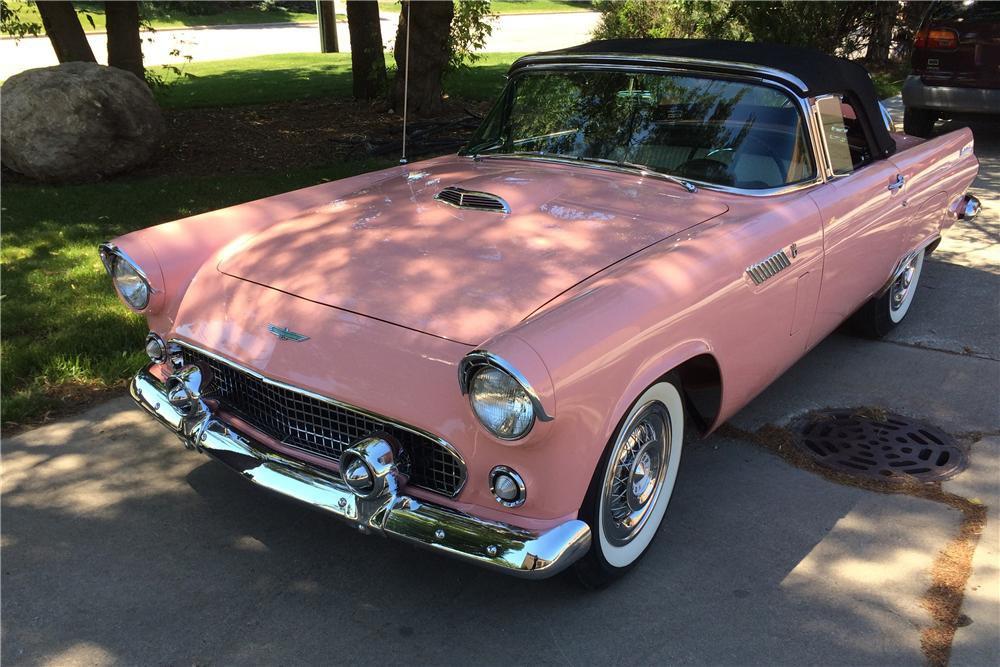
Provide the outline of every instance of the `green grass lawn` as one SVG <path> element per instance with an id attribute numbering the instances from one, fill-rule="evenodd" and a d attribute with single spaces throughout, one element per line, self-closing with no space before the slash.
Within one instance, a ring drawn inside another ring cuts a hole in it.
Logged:
<path id="1" fill-rule="evenodd" d="M 393 161 L 363 161 L 297 171 L 192 178 L 183 176 L 131 179 L 87 185 L 41 186 L 3 183 L 0 235 L 2 338 L 0 342 L 0 418 L 5 425 L 37 423 L 49 413 L 64 413 L 73 396 L 96 396 L 101 389 L 117 387 L 145 361 L 141 343 L 147 330 L 143 318 L 130 313 L 117 299 L 95 251 L 98 243 L 127 232 L 197 213 L 391 165 Z M 190 69 L 199 78 L 185 79 L 157 92 L 164 105 L 175 107 L 223 106 L 350 95 L 349 54 L 296 54 L 191 64 Z M 516 54 L 491 54 L 473 67 L 451 75 L 445 85 L 451 95 L 469 99 L 492 99 L 503 85 L 503 74 Z"/>
<path id="2" fill-rule="evenodd" d="M 347 96 L 351 94 L 350 53 L 324 54 L 301 53 L 262 56 L 231 60 L 189 63 L 183 71 L 193 77 L 179 76 L 167 70 L 152 67 L 153 72 L 160 72 L 169 85 L 156 91 L 157 100 L 166 108 L 185 108 L 255 104 L 321 97 Z M 504 84 L 503 76 L 512 61 L 522 54 L 512 53 L 486 53 L 472 66 L 453 73 L 446 78 L 445 87 L 450 95 L 465 99 L 477 100 L 494 99 Z M 395 67 L 391 55 L 386 53 L 388 66 Z"/>
<path id="3" fill-rule="evenodd" d="M 65 398 L 83 388 L 98 389 L 117 386 L 143 363 L 142 341 L 147 330 L 144 319 L 128 311 L 118 300 L 95 251 L 98 244 L 123 233 L 182 217 L 391 165 L 392 161 L 364 161 L 285 173 L 216 177 L 169 177 L 86 185 L 56 186 L 3 185 L 1 265 L 3 274 L 2 293 L 3 336 L 0 342 L 3 423 L 34 423 L 50 411 L 63 412 Z"/>
<path id="4" fill-rule="evenodd" d="M 491 11 L 497 14 L 574 12 L 583 11 L 593 11 L 592 3 L 588 0 L 491 0 Z M 380 0 L 379 5 L 382 12 L 399 12 L 400 3 L 390 0 Z"/>
<path id="5" fill-rule="evenodd" d="M 153 29 L 157 29 L 196 26 L 232 25 L 240 24 L 313 22 L 317 20 L 315 13 L 289 11 L 278 7 L 265 12 L 260 9 L 258 3 L 247 2 L 245 8 L 237 8 L 214 14 L 192 14 L 168 5 L 141 5 L 141 15 Z M 82 25 L 87 32 L 104 31 L 106 28 L 104 2 L 82 2 L 78 1 L 74 3 Z M 7 3 L 18 15 L 21 21 L 42 23 L 36 5 L 22 0 Z"/>
<path id="6" fill-rule="evenodd" d="M 179 7 L 173 8 L 169 5 L 141 5 L 142 16 L 153 29 L 178 28 L 193 26 L 237 25 L 239 24 L 316 22 L 316 13 L 291 11 L 278 7 L 265 11 L 261 10 L 258 2 L 247 2 L 245 8 L 230 9 L 219 13 L 192 14 Z M 499 14 L 592 11 L 590 0 L 492 0 L 492 12 Z M 87 32 L 103 32 L 106 28 L 104 2 L 78 2 L 74 3 L 82 25 Z M 23 21 L 41 24 L 41 20 L 35 3 L 22 0 L 13 0 L 7 4 Z M 381 11 L 391 13 L 400 11 L 400 4 L 392 0 L 381 0 L 379 4 Z M 338 20 L 346 20 L 345 0 L 341 0 L 335 4 Z"/>

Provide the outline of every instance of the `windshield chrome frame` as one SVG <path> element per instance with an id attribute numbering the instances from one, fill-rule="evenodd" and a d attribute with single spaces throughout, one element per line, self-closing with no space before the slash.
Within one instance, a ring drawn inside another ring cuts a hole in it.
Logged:
<path id="1" fill-rule="evenodd" d="M 520 160 L 531 159 L 642 176 L 659 177 L 674 181 L 681 179 L 709 190 L 756 197 L 774 196 L 809 188 L 829 180 L 825 164 L 826 156 L 821 147 L 822 137 L 811 100 L 804 96 L 805 84 L 792 75 L 773 69 L 739 63 L 683 58 L 649 56 L 589 55 L 583 57 L 571 58 L 564 55 L 544 56 L 527 56 L 516 61 L 510 71 L 508 84 L 523 74 L 544 71 L 561 71 L 600 70 L 657 73 L 667 72 L 705 78 L 718 78 L 765 85 L 780 90 L 788 95 L 797 106 L 809 146 L 808 151 L 814 160 L 814 177 L 799 182 L 766 189 L 750 189 L 724 185 L 647 170 L 577 160 L 572 158 L 558 159 L 550 157 L 501 154 L 469 154 L 464 157 Z"/>

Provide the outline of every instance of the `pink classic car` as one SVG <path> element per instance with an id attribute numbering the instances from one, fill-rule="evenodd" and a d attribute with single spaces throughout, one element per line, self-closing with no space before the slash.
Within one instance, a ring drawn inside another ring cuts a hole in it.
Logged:
<path id="1" fill-rule="evenodd" d="M 393 537 L 502 572 L 542 579 L 573 565 L 585 584 L 601 585 L 632 568 L 661 526 L 674 487 L 685 436 L 710 433 L 849 317 L 871 336 L 884 334 L 908 314 L 925 256 L 934 250 L 945 227 L 978 213 L 978 201 L 965 193 L 979 167 L 967 128 L 927 140 L 896 133 L 864 69 L 853 63 L 806 50 L 740 43 L 668 40 L 598 42 L 518 59 L 497 104 L 464 151 L 219 210 L 132 233 L 101 246 L 101 255 L 123 302 L 149 320 L 148 364 L 132 380 L 132 397 L 191 448 L 209 454 L 253 483 L 339 516 L 363 532 Z"/>

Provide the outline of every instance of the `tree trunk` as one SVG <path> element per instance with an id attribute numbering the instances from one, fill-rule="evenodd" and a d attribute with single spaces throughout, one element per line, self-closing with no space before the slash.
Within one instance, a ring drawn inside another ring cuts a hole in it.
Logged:
<path id="1" fill-rule="evenodd" d="M 930 2 L 910 0 L 904 3 L 902 14 L 902 20 L 898 26 L 894 38 L 896 42 L 897 57 L 900 62 L 908 62 L 912 53 L 914 36 L 930 7 Z"/>
<path id="2" fill-rule="evenodd" d="M 402 113 L 404 105 L 404 86 L 407 58 L 407 18 L 411 23 L 409 33 L 409 67 L 407 105 L 408 112 L 418 116 L 434 115 L 443 108 L 443 94 L 442 79 L 450 57 L 449 35 L 455 7 L 451 1 L 415 2 L 403 0 L 394 48 L 397 67 L 392 99 L 393 109 Z"/>
<path id="3" fill-rule="evenodd" d="M 322 53 L 335 53 L 339 52 L 338 40 L 336 22 L 336 14 L 334 0 L 317 0 L 317 16 L 320 35 Z"/>
<path id="4" fill-rule="evenodd" d="M 36 3 L 46 33 L 49 38 L 60 63 L 75 61 L 97 62 L 71 2 L 51 0 Z"/>
<path id="5" fill-rule="evenodd" d="M 871 16 L 871 26 L 865 60 L 869 65 L 884 67 L 889 64 L 890 49 L 899 6 L 896 1 L 885 1 L 875 3 Z"/>
<path id="6" fill-rule="evenodd" d="M 131 72 L 141 79 L 145 80 L 140 32 L 139 6 L 137 1 L 105 1 L 107 37 L 108 61 L 109 65 Z"/>
<path id="7" fill-rule="evenodd" d="M 353 94 L 356 99 L 372 99 L 382 95 L 386 81 L 386 68 L 380 27 L 379 8 L 376 0 L 347 0 L 347 10 L 351 47 Z"/>

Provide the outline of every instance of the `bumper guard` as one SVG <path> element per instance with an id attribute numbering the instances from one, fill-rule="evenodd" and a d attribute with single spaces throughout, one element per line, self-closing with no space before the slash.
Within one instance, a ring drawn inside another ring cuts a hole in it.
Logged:
<path id="1" fill-rule="evenodd" d="M 590 546 L 591 532 L 587 524 L 579 520 L 571 520 L 540 533 L 497 522 L 489 521 L 401 494 L 396 483 L 380 485 L 377 494 L 360 496 L 338 474 L 316 468 L 277 453 L 225 423 L 196 396 L 192 397 L 197 407 L 186 406 L 177 398 L 184 368 L 165 383 L 150 372 L 151 365 L 135 374 L 130 386 L 130 393 L 135 401 L 181 439 L 186 447 L 208 454 L 255 484 L 333 514 L 353 524 L 364 533 L 372 532 L 399 539 L 495 570 L 525 578 L 546 578 L 559 573 L 586 553 Z M 362 459 L 372 451 L 385 451 L 387 442 L 374 436 L 360 441 L 346 451 Z M 371 471 L 379 476 L 400 479 L 391 458 L 382 456 Z"/>

